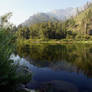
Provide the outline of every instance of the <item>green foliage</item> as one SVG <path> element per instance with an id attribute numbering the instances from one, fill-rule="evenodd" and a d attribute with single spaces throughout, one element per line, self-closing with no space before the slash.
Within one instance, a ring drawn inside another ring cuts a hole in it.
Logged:
<path id="1" fill-rule="evenodd" d="M 30 37 L 30 32 L 28 28 L 26 27 L 19 27 L 18 31 L 20 32 L 17 32 L 17 36 L 24 39 L 29 39 Z"/>
<path id="2" fill-rule="evenodd" d="M 10 55 L 14 49 L 12 43 L 13 39 L 13 35 L 11 35 L 11 33 L 3 29 L 0 29 L 0 69 L 1 67 L 0 72 L 0 76 L 1 74 L 0 79 L 0 89 L 9 88 L 10 90 L 9 86 L 10 87 L 12 88 L 13 84 L 12 83 L 14 79 L 15 81 L 15 66 L 12 66 L 13 61 L 9 60 L 10 56 Z M 11 85 L 11 86 L 8 85 L 12 84 Z"/>
<path id="3" fill-rule="evenodd" d="M 23 27 L 22 26 L 21 30 L 19 26 L 17 34 L 20 34 L 18 36 L 21 38 L 28 39 L 26 38 L 31 39 L 61 39 L 66 37 L 66 31 L 65 24 L 63 24 L 59 22 L 43 22 L 45 23 L 40 23 L 32 25 L 28 28 L 27 27 L 25 31 L 25 28 Z M 28 36 L 29 34 L 30 38 Z"/>
<path id="4" fill-rule="evenodd" d="M 77 35 L 77 33 L 71 31 L 67 31 L 67 39 L 75 39 Z"/>
<path id="5" fill-rule="evenodd" d="M 87 41 L 91 39 L 92 38 L 88 35 L 77 35 L 75 39 L 78 40 L 82 40 Z"/>
<path id="6" fill-rule="evenodd" d="M 65 24 L 67 27 L 71 27 L 75 25 L 75 21 L 74 18 L 71 17 L 71 18 L 66 21 Z"/>
<path id="7" fill-rule="evenodd" d="M 92 22 L 92 15 L 91 17 L 92 13 L 92 3 L 90 3 L 86 5 L 86 9 L 84 6 L 84 10 L 79 13 L 75 18 L 74 16 L 75 24 L 72 28 L 72 29 L 76 31 L 77 29 L 78 34 L 84 35 L 88 35 L 86 34 L 90 35 L 92 34 L 89 34 L 89 31 L 92 30 L 92 25 L 91 20 Z M 76 25 L 77 25 L 77 26 L 76 27 Z"/>
<path id="8" fill-rule="evenodd" d="M 10 56 L 16 49 L 16 39 L 17 41 L 16 37 L 17 39 L 16 34 L 16 27 L 11 25 L 9 25 L 7 24 L 10 24 L 8 21 L 8 20 L 11 16 L 12 13 L 8 13 L 3 16 L 1 18 L 2 22 L 1 20 L 0 33 L 0 88 L 3 92 L 7 91 L 12 92 L 16 92 L 16 88 L 20 83 L 24 83 L 29 81 L 31 78 L 31 74 L 29 73 L 28 75 L 27 71 L 25 74 L 23 70 L 21 70 L 23 75 L 20 76 L 20 72 L 19 74 L 18 69 L 21 67 L 17 65 L 15 65 L 13 60 L 10 60 Z M 25 31 L 28 29 L 24 28 L 24 31 L 23 33 L 22 34 L 25 39 L 28 39 L 29 37 L 29 31 L 26 32 Z M 6 24 L 8 25 L 7 28 L 4 24 Z M 24 35 L 24 32 L 26 33 Z"/>
<path id="9" fill-rule="evenodd" d="M 16 86 L 18 86 L 18 84 L 28 82 L 26 81 L 30 80 L 31 76 L 28 74 L 27 76 L 27 74 L 22 76 L 18 76 L 20 75 L 16 73 L 18 72 L 16 72 L 18 68 L 18 65 L 15 65 L 13 61 L 11 60 L 10 59 L 10 55 L 15 51 L 16 47 L 16 37 L 13 32 L 9 30 L 9 31 L 4 29 L 0 29 L 0 69 L 1 67 L 0 72 L 0 76 L 1 74 L 0 79 L 0 88 L 3 92 L 4 91 L 8 90 L 10 92 L 15 92 L 16 90 Z"/>

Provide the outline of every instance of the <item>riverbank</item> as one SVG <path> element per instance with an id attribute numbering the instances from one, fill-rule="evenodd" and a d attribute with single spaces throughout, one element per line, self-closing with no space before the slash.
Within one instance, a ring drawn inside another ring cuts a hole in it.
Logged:
<path id="1" fill-rule="evenodd" d="M 92 41 L 90 40 L 73 40 L 69 39 L 59 40 L 54 39 L 56 40 L 46 40 L 34 39 L 30 39 L 28 40 L 24 40 L 20 41 L 23 42 L 25 44 L 31 44 L 29 43 L 34 44 L 40 44 L 38 43 L 42 44 L 46 44 L 44 43 L 49 44 L 92 44 Z"/>

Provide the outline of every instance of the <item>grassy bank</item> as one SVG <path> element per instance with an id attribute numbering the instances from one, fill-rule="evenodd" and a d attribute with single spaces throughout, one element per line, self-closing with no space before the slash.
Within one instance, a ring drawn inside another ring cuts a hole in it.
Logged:
<path id="1" fill-rule="evenodd" d="M 18 43 L 23 44 L 23 43 L 26 44 L 37 44 L 41 43 L 54 44 L 78 44 L 76 43 L 83 44 L 92 44 L 92 41 L 90 40 L 74 40 L 70 39 L 56 40 L 57 39 L 53 40 L 47 40 L 35 39 L 23 40 L 25 39 L 21 40 L 19 40 Z"/>

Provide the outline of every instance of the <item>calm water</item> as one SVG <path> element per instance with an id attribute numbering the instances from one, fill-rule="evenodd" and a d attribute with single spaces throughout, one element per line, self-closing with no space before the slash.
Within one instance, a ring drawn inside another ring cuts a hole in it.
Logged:
<path id="1" fill-rule="evenodd" d="M 22 58 L 21 61 L 25 61 L 25 62 L 32 72 L 32 80 L 25 86 L 28 88 L 32 89 L 39 90 L 39 92 L 92 92 L 92 45 L 77 44 L 77 45 L 68 44 L 64 45 L 50 45 L 44 44 L 34 45 L 30 45 L 26 44 L 18 47 L 17 50 L 18 55 Z"/>

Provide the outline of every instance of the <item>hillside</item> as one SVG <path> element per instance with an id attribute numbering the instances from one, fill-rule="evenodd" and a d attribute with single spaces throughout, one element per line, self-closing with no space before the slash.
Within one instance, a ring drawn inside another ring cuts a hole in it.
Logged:
<path id="1" fill-rule="evenodd" d="M 73 27 L 69 26 L 69 30 L 71 30 L 80 34 L 90 34 L 88 35 L 92 34 L 91 30 L 92 32 L 92 4 L 90 3 L 87 7 L 87 8 L 80 12 L 79 13 L 76 17 L 73 18 L 73 19 L 75 22 L 73 26 L 71 26 Z"/>

